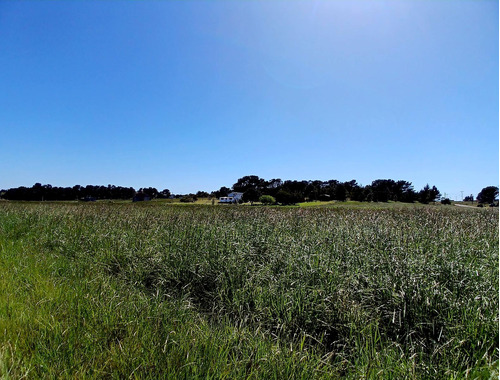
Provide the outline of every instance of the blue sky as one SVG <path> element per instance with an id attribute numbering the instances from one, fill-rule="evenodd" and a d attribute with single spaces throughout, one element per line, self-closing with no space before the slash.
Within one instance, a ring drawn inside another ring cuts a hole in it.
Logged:
<path id="1" fill-rule="evenodd" d="M 410 180 L 418 191 L 428 182 L 453 198 L 477 193 L 487 185 L 499 185 L 498 1 L 313 1 L 0 1 L 0 188 L 30 186 L 37 182 L 61 186 L 95 184 L 166 188 L 177 194 L 231 186 L 241 176 L 254 174 L 264 178 L 356 180 L 364 186 L 379 178 Z"/>

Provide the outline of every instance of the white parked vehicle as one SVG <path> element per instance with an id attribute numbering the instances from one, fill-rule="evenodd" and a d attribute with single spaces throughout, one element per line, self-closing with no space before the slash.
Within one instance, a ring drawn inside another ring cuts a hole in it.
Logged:
<path id="1" fill-rule="evenodd" d="M 237 192 L 232 192 L 228 194 L 228 196 L 219 198 L 219 203 L 225 203 L 229 204 L 233 203 L 239 203 L 242 201 L 243 193 Z"/>

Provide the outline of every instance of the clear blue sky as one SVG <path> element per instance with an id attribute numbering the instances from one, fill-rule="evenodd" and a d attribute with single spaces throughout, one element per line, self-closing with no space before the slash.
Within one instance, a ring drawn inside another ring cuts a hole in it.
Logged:
<path id="1" fill-rule="evenodd" d="M 364 186 L 376 179 L 410 180 L 419 191 L 427 182 L 453 198 L 478 193 L 482 187 L 499 183 L 499 16 L 498 1 L 313 1 L 0 1 L 0 188 L 31 186 L 36 182 L 58 186 L 112 184 L 126 186 L 168 188 L 176 194 L 229 187 L 241 176 L 254 174 L 264 178 L 356 180 Z"/>

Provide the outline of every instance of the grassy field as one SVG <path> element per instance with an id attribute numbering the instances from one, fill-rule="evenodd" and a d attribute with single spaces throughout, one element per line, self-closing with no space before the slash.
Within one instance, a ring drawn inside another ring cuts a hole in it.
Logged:
<path id="1" fill-rule="evenodd" d="M 0 378 L 168 378 L 175 379 L 266 378 L 283 379 L 340 378 L 417 378 L 488 378 L 498 376 L 498 292 L 498 210 L 434 206 L 400 207 L 396 205 L 368 207 L 355 205 L 323 207 L 255 207 L 195 205 L 183 206 L 164 203 L 25 203 L 1 202 L 0 207 Z"/>

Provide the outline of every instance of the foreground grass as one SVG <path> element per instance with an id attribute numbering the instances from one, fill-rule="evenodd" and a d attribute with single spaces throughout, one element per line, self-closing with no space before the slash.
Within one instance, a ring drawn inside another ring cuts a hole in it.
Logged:
<path id="1" fill-rule="evenodd" d="M 377 209 L 325 209 L 226 207 L 182 207 L 148 204 L 27 204 L 5 203 L 0 204 L 0 376 L 15 378 L 61 377 L 214 378 L 487 378 L 498 373 L 498 214 L 491 210 L 459 210 L 437 207 Z"/>

